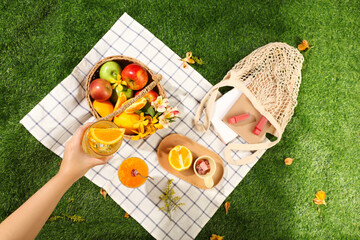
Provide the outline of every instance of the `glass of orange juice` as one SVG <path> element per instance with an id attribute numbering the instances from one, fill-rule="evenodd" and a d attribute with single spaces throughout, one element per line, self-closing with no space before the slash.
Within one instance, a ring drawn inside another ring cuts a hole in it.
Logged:
<path id="1" fill-rule="evenodd" d="M 121 183 L 130 188 L 135 188 L 140 186 L 146 182 L 147 178 L 143 176 L 148 176 L 148 167 L 146 163 L 141 159 L 136 157 L 130 157 L 132 158 L 125 159 L 121 164 L 118 171 L 118 176 Z"/>
<path id="2" fill-rule="evenodd" d="M 92 124 L 85 132 L 82 139 L 82 150 L 89 155 L 94 157 L 99 158 L 105 157 L 113 154 L 119 149 L 122 143 L 123 138 L 125 131 L 125 129 L 119 127 L 114 123 L 110 121 L 102 120 L 103 121 L 98 121 Z"/>

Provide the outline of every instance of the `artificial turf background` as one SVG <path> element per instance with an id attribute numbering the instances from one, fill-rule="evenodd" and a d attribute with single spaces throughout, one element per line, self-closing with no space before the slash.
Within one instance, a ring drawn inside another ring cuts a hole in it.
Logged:
<path id="1" fill-rule="evenodd" d="M 214 233 L 233 239 L 360 239 L 360 183 L 359 179 L 360 155 L 360 72 L 360 6 L 360 1 L 250 1 L 172 1 L 168 0 L 142 1 L 77 0 L 72 2 L 50 0 L 24 1 L 4 0 L 0 3 L 0 116 L 0 222 L 10 214 L 52 177 L 57 171 L 61 159 L 34 139 L 19 122 L 36 104 L 67 76 L 89 50 L 108 30 L 125 11 L 183 58 L 186 52 L 191 51 L 205 61 L 206 65 L 194 67 L 211 83 L 216 84 L 235 63 L 255 49 L 272 41 L 280 41 L 296 47 L 302 39 L 307 39 L 314 48 L 304 54 L 305 60 L 302 72 L 302 83 L 294 116 L 287 127 L 281 142 L 264 155 L 227 199 L 231 204 L 228 216 L 221 207 L 200 233 L 196 239 L 208 239 Z M 60 220 L 46 224 L 37 239 L 153 239 L 134 219 L 124 219 L 124 211 L 109 197 L 105 201 L 99 193 L 99 188 L 83 177 L 67 192 L 55 210 L 54 215 L 75 214 L 84 217 L 86 222 L 74 223 L 67 220 Z M 318 189 L 325 191 L 327 206 L 321 206 L 320 214 L 313 200 Z M 296 158 L 291 166 L 284 165 L 284 157 Z"/>

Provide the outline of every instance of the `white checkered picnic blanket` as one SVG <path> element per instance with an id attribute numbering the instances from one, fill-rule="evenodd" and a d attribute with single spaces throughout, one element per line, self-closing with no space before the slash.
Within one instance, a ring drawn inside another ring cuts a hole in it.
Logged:
<path id="1" fill-rule="evenodd" d="M 85 176 L 94 183 L 108 192 L 109 196 L 146 229 L 155 239 L 194 239 L 200 231 L 255 163 L 239 167 L 225 163 L 225 171 L 223 179 L 215 188 L 207 190 L 200 189 L 172 175 L 163 169 L 158 163 L 156 150 L 162 139 L 168 135 L 174 133 L 182 134 L 217 153 L 223 158 L 225 146 L 213 131 L 202 134 L 195 131 L 192 123 L 198 104 L 212 85 L 190 66 L 184 70 L 180 57 L 176 54 L 150 32 L 125 13 L 116 22 L 75 68 L 72 73 L 59 84 L 20 121 L 32 135 L 53 152 L 62 157 L 65 143 L 80 126 L 89 121 L 95 121 L 89 110 L 85 97 L 85 80 L 87 75 L 96 62 L 105 57 L 113 55 L 126 55 L 140 60 L 156 73 L 162 74 L 163 78 L 162 82 L 171 106 L 178 106 L 182 116 L 168 129 L 161 129 L 144 141 L 124 140 L 120 149 L 106 165 L 94 167 Z M 145 160 L 149 168 L 149 175 L 153 177 L 154 181 L 149 180 L 139 188 L 134 189 L 128 188 L 121 184 L 117 174 L 118 168 L 123 160 L 130 157 L 138 157 Z M 158 207 L 162 204 L 159 198 L 169 179 L 174 179 L 174 189 L 181 202 L 186 204 L 172 214 L 172 220 Z"/>

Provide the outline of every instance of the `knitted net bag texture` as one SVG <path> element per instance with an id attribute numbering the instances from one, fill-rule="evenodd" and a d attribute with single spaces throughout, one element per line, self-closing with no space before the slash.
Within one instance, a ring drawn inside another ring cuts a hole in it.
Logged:
<path id="1" fill-rule="evenodd" d="M 301 81 L 301 74 L 302 64 L 304 60 L 302 55 L 297 49 L 286 44 L 287 43 L 274 42 L 266 45 L 255 50 L 236 64 L 225 76 L 222 81 L 217 84 L 208 92 L 200 103 L 194 121 L 196 129 L 200 131 L 205 131 L 209 129 L 215 101 L 218 95 L 218 89 L 225 86 L 231 86 L 240 90 L 249 99 L 252 104 L 262 115 L 266 117 L 271 124 L 276 130 L 274 134 L 278 139 L 273 142 L 267 142 L 256 144 L 235 144 L 229 143 L 225 151 L 225 159 L 232 164 L 240 165 L 252 162 L 259 153 L 259 150 L 264 150 L 270 148 L 279 142 L 286 126 L 294 113 L 294 109 L 297 104 L 297 98 Z M 236 161 L 233 160 L 230 153 L 231 150 L 250 151 L 255 151 L 251 155 Z M 203 113 L 206 113 L 203 122 L 200 122 L 200 118 Z"/>

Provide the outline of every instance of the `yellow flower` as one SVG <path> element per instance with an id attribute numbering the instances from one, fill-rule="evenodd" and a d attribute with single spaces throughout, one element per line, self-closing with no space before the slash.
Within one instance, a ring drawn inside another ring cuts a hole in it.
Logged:
<path id="1" fill-rule="evenodd" d="M 122 81 L 121 76 L 120 74 L 117 74 L 117 79 L 115 80 L 114 78 L 110 78 L 109 82 L 112 84 L 113 84 L 112 87 L 113 89 L 118 88 L 122 88 L 118 90 L 122 91 L 123 89 L 122 85 L 126 85 L 125 86 L 128 84 L 124 81 Z"/>
<path id="2" fill-rule="evenodd" d="M 145 126 L 147 126 L 149 122 L 148 118 L 147 120 L 146 117 L 145 118 L 144 113 L 141 113 L 140 116 L 140 118 L 138 122 L 134 124 L 134 127 L 137 128 L 140 133 L 144 133 L 145 129 Z"/>
<path id="3" fill-rule="evenodd" d="M 134 130 L 132 131 L 138 135 L 132 137 L 132 140 L 138 140 L 142 138 L 144 138 L 156 132 L 157 129 L 156 124 L 158 121 L 157 117 L 156 116 L 152 118 L 151 116 L 144 116 L 144 113 L 141 113 L 139 122 L 134 124 L 134 127 L 138 129 L 137 131 Z"/>

